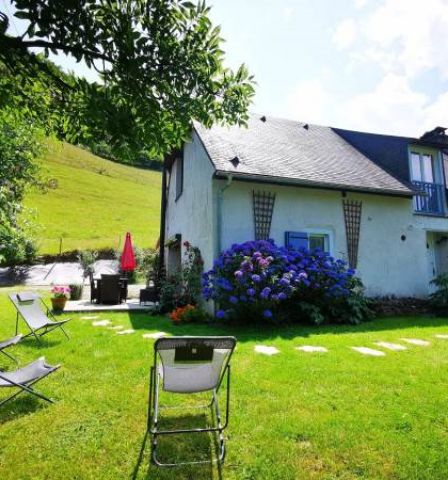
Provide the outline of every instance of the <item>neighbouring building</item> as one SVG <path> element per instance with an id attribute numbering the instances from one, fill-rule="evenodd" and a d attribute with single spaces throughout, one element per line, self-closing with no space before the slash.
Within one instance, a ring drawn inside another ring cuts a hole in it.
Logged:
<path id="1" fill-rule="evenodd" d="M 195 123 L 191 138 L 178 155 L 173 156 L 167 166 L 165 222 L 165 260 L 168 272 L 180 268 L 185 239 L 200 248 L 207 269 L 211 268 L 218 253 L 232 244 L 254 239 L 274 239 L 277 244 L 297 248 L 301 246 L 322 248 L 334 256 L 346 259 L 363 280 L 368 296 L 392 295 L 425 297 L 430 291 L 430 280 L 439 274 L 448 272 L 448 210 L 445 172 L 448 167 L 448 138 L 444 128 L 438 127 L 419 138 L 411 138 L 351 131 L 268 117 L 251 116 L 247 127 L 215 127 L 208 129 Z"/>

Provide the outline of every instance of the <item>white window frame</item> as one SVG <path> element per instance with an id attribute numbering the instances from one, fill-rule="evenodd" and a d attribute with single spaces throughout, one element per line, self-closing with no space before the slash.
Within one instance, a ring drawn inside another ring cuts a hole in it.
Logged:
<path id="1" fill-rule="evenodd" d="M 300 230 L 308 234 L 308 237 L 313 236 L 324 236 L 326 241 L 324 242 L 329 245 L 328 246 L 328 250 L 326 250 L 330 255 L 334 256 L 334 250 L 335 252 L 334 243 L 334 233 L 332 230 L 323 228 L 305 228 Z"/>

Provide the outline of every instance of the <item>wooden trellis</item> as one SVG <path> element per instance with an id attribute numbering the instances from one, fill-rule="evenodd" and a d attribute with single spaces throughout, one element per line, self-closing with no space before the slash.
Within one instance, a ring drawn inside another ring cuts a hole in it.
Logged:
<path id="1" fill-rule="evenodd" d="M 350 200 L 346 199 L 342 201 L 343 206 L 347 242 L 348 258 L 350 268 L 356 268 L 357 266 L 361 219 L 362 207 L 362 201 Z"/>
<path id="2" fill-rule="evenodd" d="M 275 201 L 275 194 L 268 192 L 253 191 L 253 208 L 255 232 L 255 240 L 265 240 L 269 238 L 272 218 Z"/>

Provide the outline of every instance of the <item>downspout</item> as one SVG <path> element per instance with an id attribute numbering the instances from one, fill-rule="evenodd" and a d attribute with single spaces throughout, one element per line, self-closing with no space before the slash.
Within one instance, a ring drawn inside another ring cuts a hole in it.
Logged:
<path id="1" fill-rule="evenodd" d="M 232 182 L 233 178 L 231 174 L 227 174 L 227 181 L 225 185 L 218 191 L 217 214 L 217 250 L 216 254 L 218 255 L 222 250 L 222 207 L 225 189 L 226 190 L 229 188 Z"/>
<path id="2" fill-rule="evenodd" d="M 161 201 L 160 222 L 159 245 L 159 275 L 163 275 L 165 264 L 165 237 L 166 215 L 166 198 L 167 194 L 166 190 L 167 168 L 167 156 L 165 156 L 163 161 L 162 174 L 162 182 Z"/>

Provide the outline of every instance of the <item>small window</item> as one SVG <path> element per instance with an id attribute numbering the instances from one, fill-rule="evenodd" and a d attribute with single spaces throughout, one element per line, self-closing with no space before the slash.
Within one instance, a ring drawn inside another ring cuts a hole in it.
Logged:
<path id="1" fill-rule="evenodd" d="M 286 247 L 297 250 L 301 248 L 305 248 L 313 252 L 315 249 L 319 249 L 325 252 L 330 252 L 330 238 L 329 234 L 325 233 L 301 232 L 285 232 L 285 241 Z"/>
<path id="2" fill-rule="evenodd" d="M 180 157 L 176 159 L 176 200 L 182 195 L 183 189 L 184 166 L 184 164 L 183 157 Z"/>
<path id="3" fill-rule="evenodd" d="M 319 249 L 323 251 L 328 252 L 329 250 L 329 236 L 326 234 L 315 234 L 311 233 L 310 235 L 309 233 L 309 249 L 312 251 L 316 249 Z"/>

